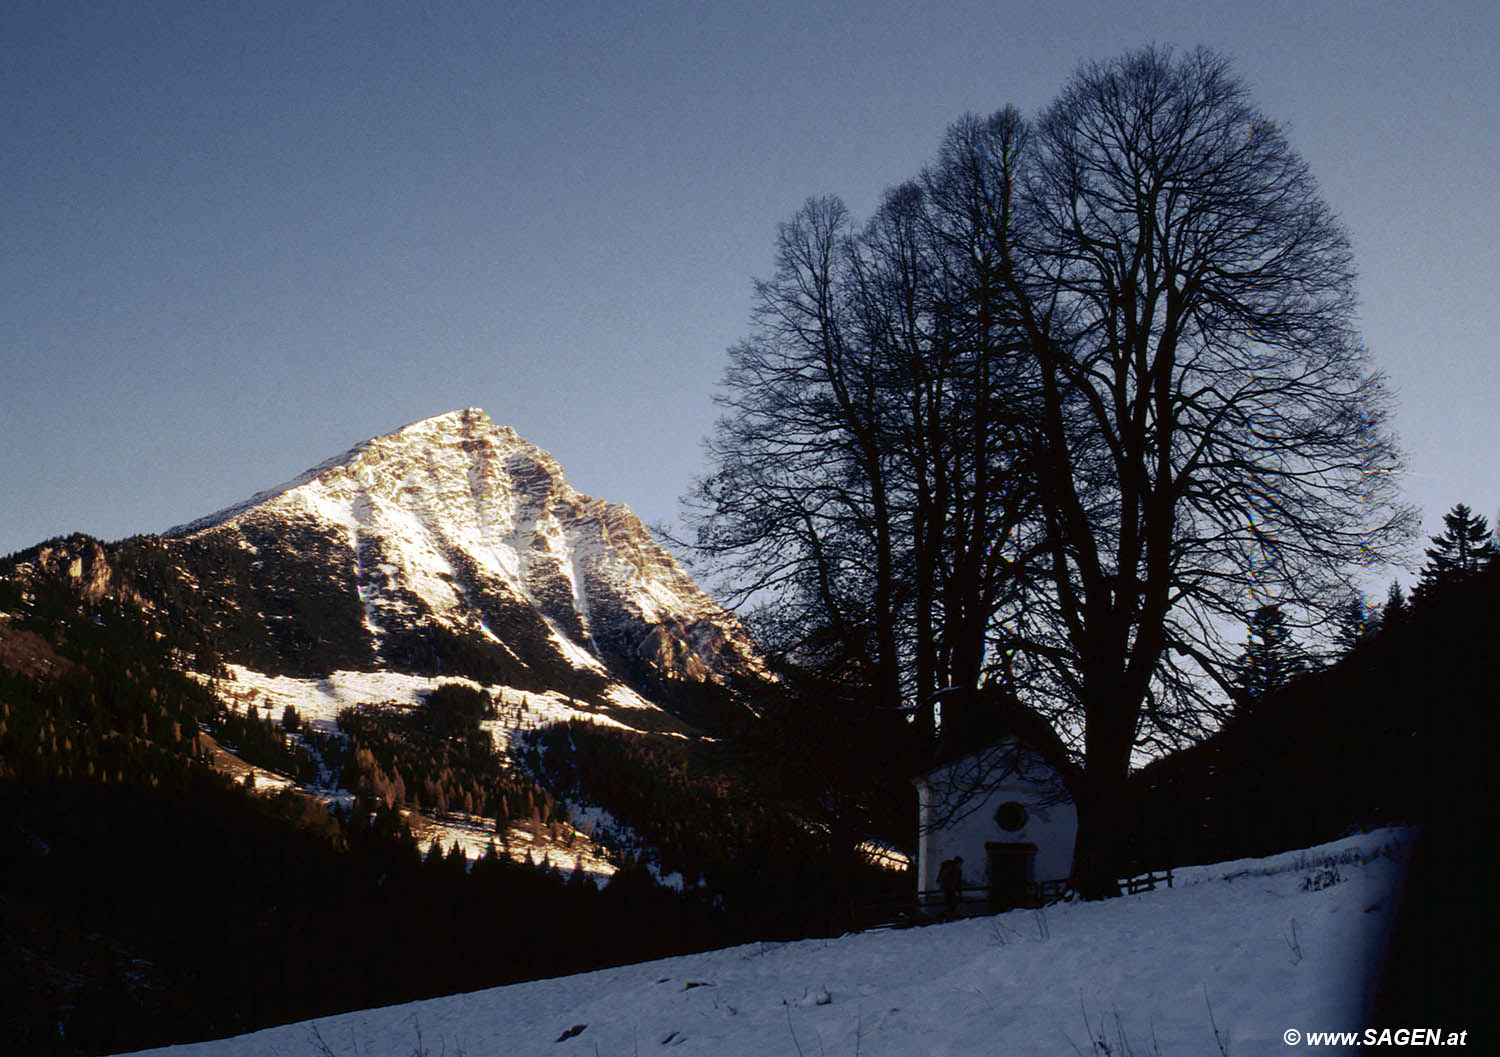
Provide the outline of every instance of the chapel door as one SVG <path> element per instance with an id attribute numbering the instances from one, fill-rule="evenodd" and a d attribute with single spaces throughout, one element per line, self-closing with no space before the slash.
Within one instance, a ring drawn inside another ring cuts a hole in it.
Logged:
<path id="1" fill-rule="evenodd" d="M 1029 902 L 1029 892 L 1033 877 L 1033 868 L 1037 849 L 1035 844 L 1019 842 L 1011 843 L 994 842 L 986 844 L 990 884 L 990 901 L 994 910 L 1001 911 L 1024 905 Z"/>

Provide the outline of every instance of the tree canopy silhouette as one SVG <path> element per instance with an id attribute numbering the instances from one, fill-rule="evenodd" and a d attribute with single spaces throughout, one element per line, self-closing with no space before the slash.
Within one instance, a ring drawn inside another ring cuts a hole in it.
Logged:
<path id="1" fill-rule="evenodd" d="M 1270 604 L 1312 622 L 1345 601 L 1349 564 L 1383 562 L 1410 533 L 1411 513 L 1398 504 L 1386 393 L 1354 327 L 1354 268 L 1347 238 L 1301 159 L 1216 53 L 1149 48 L 1080 68 L 1054 103 L 1032 122 L 1011 109 L 955 122 L 922 178 L 891 191 L 873 221 L 858 235 L 837 199 L 814 199 L 780 234 L 777 276 L 759 285 L 755 332 L 732 353 L 722 399 L 728 412 L 711 443 L 716 469 L 697 489 L 700 541 L 747 590 L 767 592 L 785 625 L 816 634 L 786 641 L 809 657 L 838 657 L 878 702 L 925 700 L 934 689 L 990 682 L 1049 722 L 1071 751 L 1070 783 L 1080 814 L 1073 883 L 1088 896 L 1111 893 L 1132 761 L 1185 746 L 1211 732 L 1238 686 L 1238 629 L 1246 612 Z"/>

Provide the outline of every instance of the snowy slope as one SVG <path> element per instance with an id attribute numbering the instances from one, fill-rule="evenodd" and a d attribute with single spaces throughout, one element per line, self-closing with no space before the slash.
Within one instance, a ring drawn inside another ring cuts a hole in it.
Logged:
<path id="1" fill-rule="evenodd" d="M 149 1051 L 175 1057 L 324 1057 L 328 1054 L 397 1057 L 419 1053 L 567 1057 L 674 1052 L 712 1057 L 762 1057 L 767 1054 L 884 1057 L 993 1054 L 1066 1055 L 1097 1052 L 1178 1055 L 1284 1053 L 1283 1032 L 1362 1030 L 1365 990 L 1392 912 L 1403 831 L 1385 830 L 1279 858 L 1189 870 L 1178 887 L 1096 904 L 1067 904 L 910 930 L 866 933 L 836 940 L 753 945 L 288 1025 L 233 1039 Z M 1090 1048 L 1102 1032 L 1109 1050 Z"/>
<path id="2" fill-rule="evenodd" d="M 460 678 L 421 676 L 398 672 L 358 672 L 336 671 L 319 680 L 282 676 L 269 676 L 238 665 L 228 665 L 228 677 L 211 683 L 221 699 L 240 712 L 249 703 L 269 710 L 277 718 L 287 706 L 295 709 L 303 721 L 323 733 L 337 733 L 339 711 L 362 704 L 389 704 L 417 708 L 423 697 L 444 683 L 457 683 L 489 691 L 495 702 L 501 718 L 482 722 L 502 751 L 508 749 L 514 733 L 577 719 L 622 729 L 636 729 L 597 710 L 584 709 L 556 692 L 537 693 L 498 685 L 487 685 Z M 655 706 L 622 687 L 616 702 L 619 713 L 628 716 L 630 709 L 652 714 Z"/>

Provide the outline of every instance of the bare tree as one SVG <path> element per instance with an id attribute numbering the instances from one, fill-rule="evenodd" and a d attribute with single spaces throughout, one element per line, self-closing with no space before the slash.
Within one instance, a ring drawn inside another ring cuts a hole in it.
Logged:
<path id="1" fill-rule="evenodd" d="M 897 651 L 895 514 L 888 484 L 894 459 L 889 443 L 889 382 L 877 351 L 858 339 L 855 308 L 846 284 L 853 241 L 847 210 L 836 198 L 812 199 L 779 231 L 775 275 L 756 284 L 755 334 L 733 349 L 719 403 L 726 410 L 708 447 L 716 471 L 698 483 L 692 498 L 698 509 L 698 544 L 736 583 L 741 601 L 758 595 L 776 604 L 763 610 L 762 633 L 828 672 L 870 685 L 877 700 L 894 707 L 900 699 Z"/>
<path id="2" fill-rule="evenodd" d="M 1411 515 L 1396 502 L 1397 449 L 1386 427 L 1386 395 L 1353 326 L 1354 274 L 1348 241 L 1302 161 L 1216 54 L 1147 49 L 1081 70 L 1037 123 L 1005 255 L 1043 405 L 1035 430 L 1037 517 L 1030 540 L 1026 604 L 1016 609 L 1013 647 L 1023 660 L 1023 697 L 1074 741 L 1080 825 L 1073 882 L 1086 896 L 1112 893 L 1132 759 L 1181 747 L 1213 727 L 1217 690 L 1233 698 L 1233 632 L 1248 603 L 1319 615 L 1344 597 L 1348 565 L 1384 561 L 1410 532 Z"/>
<path id="3" fill-rule="evenodd" d="M 1006 200 L 982 142 L 991 130 L 977 123 L 953 131 L 944 158 L 920 180 L 891 189 L 873 219 L 857 233 L 837 199 L 813 199 L 779 232 L 776 273 L 756 286 L 755 328 L 751 338 L 734 348 L 719 403 L 727 410 L 709 444 L 716 471 L 699 482 L 693 496 L 700 550 L 713 556 L 744 597 L 759 592 L 758 631 L 804 665 L 863 687 L 873 706 L 894 709 L 949 685 L 976 686 L 984 673 L 990 618 L 1009 588 L 1005 546 L 1020 519 L 1008 504 L 1025 490 L 1009 487 L 1022 421 L 1002 380 L 1014 355 L 1014 328 L 1005 326 L 996 237 L 1004 222 L 994 203 Z M 931 712 L 922 713 L 918 741 L 931 734 Z"/>
<path id="4" fill-rule="evenodd" d="M 1035 386 L 1023 358 L 1025 342 L 1013 296 L 1007 285 L 1004 249 L 1011 226 L 1015 180 L 1029 137 L 1020 113 L 1007 107 L 986 120 L 966 116 L 949 128 L 934 164 L 923 172 L 928 232 L 934 263 L 934 320 L 944 340 L 935 345 L 933 358 L 946 370 L 948 413 L 929 416 L 931 452 L 912 465 L 930 470 L 934 487 L 917 496 L 915 506 L 935 528 L 925 536 L 932 559 L 918 568 L 917 585 L 932 583 L 937 593 L 938 656 L 929 671 L 918 666 L 920 700 L 946 688 L 975 688 L 986 678 L 1004 692 L 1011 689 L 1003 655 L 990 652 L 996 616 L 1016 601 L 1020 584 L 1015 574 L 1017 531 L 1034 508 L 1030 487 L 1031 459 L 1025 440 L 1037 406 Z"/>
<path id="5" fill-rule="evenodd" d="M 732 351 L 721 422 L 711 448 L 718 469 L 698 489 L 700 539 L 748 591 L 771 589 L 782 625 L 810 631 L 871 685 L 880 704 L 986 682 L 1057 734 L 1080 819 L 1073 883 L 1087 896 L 1110 894 L 1127 823 L 1131 763 L 1179 748 L 1210 732 L 1235 694 L 1242 614 L 1271 604 L 1303 626 L 1322 620 L 1346 598 L 1349 565 L 1385 562 L 1410 533 L 1412 517 L 1395 499 L 1399 456 L 1387 426 L 1387 396 L 1353 326 L 1354 272 L 1348 241 L 1302 161 L 1216 54 L 1150 48 L 1082 69 L 1032 126 L 1011 110 L 955 123 L 922 179 L 895 189 L 858 237 L 837 201 L 813 201 L 781 233 L 776 277 L 759 285 L 755 336 Z"/>

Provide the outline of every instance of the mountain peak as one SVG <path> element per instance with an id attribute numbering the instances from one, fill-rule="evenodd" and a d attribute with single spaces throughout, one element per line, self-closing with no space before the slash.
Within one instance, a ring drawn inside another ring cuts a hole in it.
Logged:
<path id="1" fill-rule="evenodd" d="M 525 440 L 511 427 L 497 425 L 483 409 L 473 407 L 452 411 L 416 421 L 388 433 L 375 436 L 273 488 L 256 493 L 248 499 L 166 531 L 163 536 L 178 537 L 205 531 L 271 505 L 284 506 L 300 502 L 316 504 L 313 493 L 351 475 L 361 480 L 361 487 L 368 490 L 393 475 L 376 471 L 395 463 L 409 471 L 420 465 L 429 477 L 445 469 L 454 472 L 473 471 L 472 462 L 479 461 L 480 476 L 484 476 L 484 465 L 498 455 L 522 455 L 559 486 L 567 488 L 560 466 L 549 453 Z"/>
<path id="2" fill-rule="evenodd" d="M 584 672 L 594 684 L 619 678 L 645 690 L 658 681 L 719 682 L 764 672 L 754 646 L 736 620 L 702 591 L 629 509 L 575 492 L 554 457 L 472 407 L 423 419 L 359 444 L 275 489 L 169 532 L 174 538 L 244 557 L 248 579 L 272 592 L 256 603 L 280 638 L 297 645 L 284 659 L 309 674 L 336 662 L 318 642 L 340 641 L 339 665 L 470 670 L 543 681 L 545 672 Z M 326 603 L 314 603 L 309 582 L 319 585 Z"/>
<path id="3" fill-rule="evenodd" d="M 446 412 L 410 423 L 395 430 L 372 439 L 366 443 L 403 441 L 416 442 L 454 436 L 472 436 L 491 433 L 508 440 L 522 440 L 511 427 L 497 425 L 482 408 L 470 407 Z"/>

